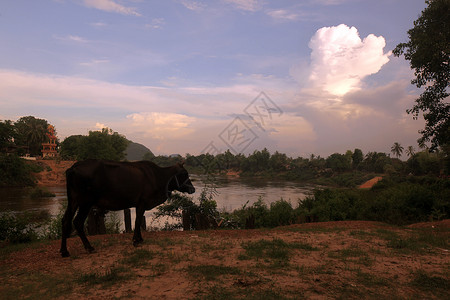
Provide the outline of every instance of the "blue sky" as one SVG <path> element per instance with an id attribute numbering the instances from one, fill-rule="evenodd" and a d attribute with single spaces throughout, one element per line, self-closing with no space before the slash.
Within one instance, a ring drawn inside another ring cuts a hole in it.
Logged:
<path id="1" fill-rule="evenodd" d="M 55 126 L 60 140 L 68 136 L 108 127 L 150 148 L 155 154 L 218 152 L 231 148 L 235 152 L 249 153 L 264 147 L 297 156 L 308 156 L 312 153 L 324 156 L 357 148 L 367 151 L 389 152 L 393 143 L 398 142 L 405 147 L 417 144 L 418 130 L 423 127 L 423 120 L 415 121 L 405 113 L 420 92 L 410 84 L 413 74 L 404 58 L 395 58 L 390 52 L 399 43 L 407 40 L 406 33 L 425 6 L 424 0 L 320 0 L 312 1 L 226 0 L 204 1 L 180 0 L 53 0 L 25 1 L 18 0 L 0 2 L 0 120 L 14 120 L 29 115 L 45 119 Z"/>

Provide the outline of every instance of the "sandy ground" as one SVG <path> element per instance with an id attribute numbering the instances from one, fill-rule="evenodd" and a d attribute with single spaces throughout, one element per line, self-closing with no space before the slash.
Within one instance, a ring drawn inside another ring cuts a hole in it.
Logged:
<path id="1" fill-rule="evenodd" d="M 35 174 L 36 179 L 39 186 L 64 186 L 66 183 L 65 175 L 65 171 L 73 165 L 76 161 L 67 161 L 45 160 L 40 160 L 36 162 L 44 166 L 44 170 L 42 172 Z"/>
<path id="2" fill-rule="evenodd" d="M 394 227 L 381 223 L 360 221 L 299 224 L 268 230 L 230 230 L 178 232 L 144 232 L 144 244 L 136 248 L 131 245 L 131 234 L 106 235 L 89 237 L 97 252 L 89 254 L 84 250 L 78 237 L 69 238 L 68 245 L 71 258 L 61 258 L 59 254 L 59 241 L 40 244 L 10 253 L 0 260 L 0 295 L 6 299 L 14 299 L 18 297 L 72 299 L 115 299 L 119 298 L 142 299 L 299 299 L 449 299 L 450 265 L 449 249 L 419 243 L 418 249 L 408 246 L 390 245 L 393 237 L 405 241 L 431 236 L 449 242 L 450 219 L 440 222 L 416 224 L 408 227 Z M 252 257 L 245 249 L 248 245 L 264 241 L 281 241 L 288 245 L 297 245 L 288 249 L 289 256 L 279 260 L 266 256 L 264 252 Z"/>
<path id="3" fill-rule="evenodd" d="M 379 181 L 383 179 L 381 176 L 376 176 L 378 177 L 375 177 L 371 179 L 359 186 L 359 188 L 364 189 L 368 188 L 372 188 L 373 184 L 374 185 Z"/>

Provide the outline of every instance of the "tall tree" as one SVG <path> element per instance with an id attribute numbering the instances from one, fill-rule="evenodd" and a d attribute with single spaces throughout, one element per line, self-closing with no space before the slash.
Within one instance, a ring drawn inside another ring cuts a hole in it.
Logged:
<path id="1" fill-rule="evenodd" d="M 408 31 L 409 41 L 405 43 L 401 43 L 397 45 L 393 52 L 395 56 L 404 55 L 405 59 L 410 61 L 411 68 L 415 70 L 415 79 L 410 82 L 419 88 L 426 87 L 417 100 L 412 108 L 406 111 L 416 119 L 422 111 L 425 122 L 425 128 L 418 132 L 423 135 L 418 141 L 420 145 L 426 142 L 431 142 L 430 151 L 439 147 L 450 143 L 450 104 L 448 100 L 449 93 L 448 92 L 450 77 L 450 0 L 429 0 L 424 2 L 428 5 L 423 11 L 421 15 L 414 23 L 414 27 Z"/>
<path id="2" fill-rule="evenodd" d="M 13 144 L 14 134 L 14 127 L 12 121 L 8 120 L 3 121 L 5 122 L 0 122 L 0 151 L 1 151 L 12 144 Z"/>
<path id="3" fill-rule="evenodd" d="M 63 141 L 61 145 L 61 155 L 66 158 L 71 158 L 79 160 L 92 159 L 106 159 L 119 161 L 125 159 L 125 151 L 129 142 L 125 137 L 116 132 L 113 132 L 111 129 L 105 128 L 100 131 L 90 131 L 88 136 L 70 136 Z"/>
<path id="4" fill-rule="evenodd" d="M 352 162 L 353 168 L 357 168 L 362 161 L 363 161 L 364 157 L 361 149 L 356 148 L 353 153 L 352 156 Z"/>
<path id="5" fill-rule="evenodd" d="M 42 143 L 47 140 L 46 132 L 47 133 L 49 123 L 46 120 L 33 117 L 34 116 L 27 116 L 19 119 L 14 125 L 15 130 L 16 134 L 15 142 L 17 146 L 24 146 L 28 147 L 28 150 L 31 155 L 41 155 Z"/>
<path id="6" fill-rule="evenodd" d="M 402 155 L 404 148 L 397 142 L 395 142 L 393 146 L 391 148 L 391 152 L 398 158 Z"/>
<path id="7" fill-rule="evenodd" d="M 415 150 L 413 146 L 408 146 L 406 150 L 406 154 L 410 157 L 413 157 L 415 154 Z"/>

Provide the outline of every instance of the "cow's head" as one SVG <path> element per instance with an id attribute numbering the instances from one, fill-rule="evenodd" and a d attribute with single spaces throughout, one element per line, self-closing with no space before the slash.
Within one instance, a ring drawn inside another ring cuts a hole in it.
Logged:
<path id="1" fill-rule="evenodd" d="M 178 172 L 177 173 L 170 181 L 168 187 L 169 192 L 171 192 L 175 190 L 185 193 L 193 194 L 195 192 L 195 188 L 192 183 L 189 177 L 189 175 L 186 169 L 184 168 L 183 163 L 179 163 L 176 167 L 178 168 Z"/>

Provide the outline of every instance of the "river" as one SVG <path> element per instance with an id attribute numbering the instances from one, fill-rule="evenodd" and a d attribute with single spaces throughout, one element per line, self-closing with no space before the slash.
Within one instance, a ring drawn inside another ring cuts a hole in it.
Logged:
<path id="1" fill-rule="evenodd" d="M 303 185 L 296 182 L 272 180 L 260 179 L 245 179 L 233 177 L 216 177 L 213 182 L 216 192 L 214 199 L 217 203 L 217 208 L 221 211 L 225 210 L 230 211 L 240 208 L 245 204 L 251 205 L 261 197 L 268 205 L 273 202 L 283 199 L 291 202 L 295 208 L 299 200 L 303 200 L 306 196 L 310 194 L 315 187 L 311 185 Z M 28 194 L 27 189 L 19 188 L 0 188 L 0 212 L 8 211 L 17 212 L 45 212 L 52 216 L 57 215 L 66 199 L 66 189 L 62 186 L 57 187 L 46 187 L 49 191 L 55 194 L 55 197 L 35 198 L 31 198 Z M 196 201 L 208 181 L 203 177 L 192 175 L 191 178 L 196 190 L 195 194 L 190 196 Z M 161 227 L 165 219 L 157 223 L 152 222 L 152 214 L 154 210 L 146 212 L 147 225 Z M 122 230 L 123 228 L 123 214 L 119 212 L 119 217 L 122 221 Z M 132 208 L 132 220 L 134 223 L 135 212 Z"/>

